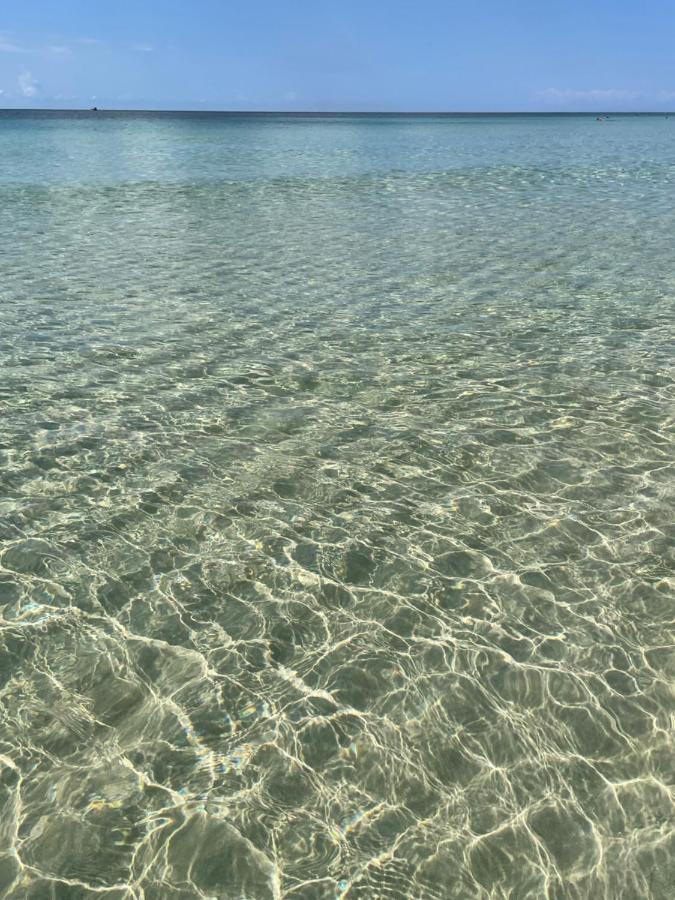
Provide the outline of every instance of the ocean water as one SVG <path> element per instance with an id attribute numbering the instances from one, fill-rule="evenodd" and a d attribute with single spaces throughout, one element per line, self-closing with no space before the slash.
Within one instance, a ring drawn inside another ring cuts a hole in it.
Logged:
<path id="1" fill-rule="evenodd" d="M 0 113 L 0 896 L 10 898 L 394 900 L 638 900 L 675 897 L 675 513 L 675 252 L 675 116 L 340 116 Z"/>

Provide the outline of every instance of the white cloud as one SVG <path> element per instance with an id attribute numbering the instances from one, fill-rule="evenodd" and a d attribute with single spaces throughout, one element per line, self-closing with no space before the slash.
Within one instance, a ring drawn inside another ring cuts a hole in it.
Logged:
<path id="1" fill-rule="evenodd" d="M 132 49 L 139 52 L 144 52 L 148 53 L 153 51 L 154 53 L 155 47 L 149 44 L 137 44 L 133 45 Z"/>
<path id="2" fill-rule="evenodd" d="M 38 95 L 39 91 L 39 85 L 32 75 L 29 71 L 23 71 L 18 78 L 18 84 L 21 94 L 25 97 L 32 98 Z"/>
<path id="3" fill-rule="evenodd" d="M 49 47 L 49 52 L 54 55 L 61 56 L 66 56 L 71 54 L 71 50 L 68 46 L 62 45 L 53 45 Z"/>

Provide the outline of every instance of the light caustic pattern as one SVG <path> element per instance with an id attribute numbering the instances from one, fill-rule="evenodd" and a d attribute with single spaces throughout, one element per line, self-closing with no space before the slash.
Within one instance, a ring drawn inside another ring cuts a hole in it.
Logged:
<path id="1" fill-rule="evenodd" d="M 325 119 L 169 117 L 25 117 L 0 116 L 2 279 L 0 283 L 0 894 L 9 898 L 257 898 L 641 900 L 674 896 L 673 652 L 673 298 L 675 294 L 675 121 L 655 119 Z"/>

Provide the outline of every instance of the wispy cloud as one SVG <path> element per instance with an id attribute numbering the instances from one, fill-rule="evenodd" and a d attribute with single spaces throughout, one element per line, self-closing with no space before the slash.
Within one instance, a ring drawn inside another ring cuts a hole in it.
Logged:
<path id="1" fill-rule="evenodd" d="M 550 88 L 540 92 L 539 96 L 552 102 L 561 103 L 579 102 L 586 104 L 609 102 L 633 101 L 641 97 L 640 91 L 621 89 L 598 89 L 578 90 Z"/>
<path id="2" fill-rule="evenodd" d="M 133 50 L 140 52 L 150 53 L 155 51 L 155 47 L 149 44 L 141 43 L 140 44 L 136 44 L 132 46 Z"/>
<path id="3" fill-rule="evenodd" d="M 675 101 L 675 90 L 662 89 L 658 90 L 639 90 L 622 88 L 571 89 L 548 88 L 537 94 L 538 99 L 550 107 L 557 108 L 600 110 L 623 109 L 634 107 L 646 108 L 652 106 L 656 108 Z"/>
<path id="4" fill-rule="evenodd" d="M 32 74 L 28 71 L 23 71 L 18 78 L 18 85 L 20 93 L 27 98 L 33 98 L 37 96 L 40 90 L 39 83 L 34 78 Z"/>
<path id="5" fill-rule="evenodd" d="M 70 43 L 37 43 L 26 45 L 17 44 L 9 33 L 0 31 L 0 53 L 5 53 L 39 55 L 48 55 L 60 57 L 72 56 L 73 50 L 71 44 L 82 46 L 98 46 L 102 43 L 99 39 L 90 37 L 74 38 L 65 38 Z M 52 39 L 59 41 L 59 37 L 55 35 Z"/>
<path id="6" fill-rule="evenodd" d="M 7 53 L 21 53 L 25 52 L 23 48 L 15 44 L 6 33 L 0 31 L 0 52 Z"/>

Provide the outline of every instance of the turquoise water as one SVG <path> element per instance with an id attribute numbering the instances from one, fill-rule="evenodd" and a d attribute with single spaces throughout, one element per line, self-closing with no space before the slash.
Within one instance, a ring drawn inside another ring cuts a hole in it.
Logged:
<path id="1" fill-rule="evenodd" d="M 675 895 L 674 478 L 675 116 L 424 117 L 1 113 L 0 120 L 0 896 L 12 898 L 257 898 L 641 900 Z"/>

